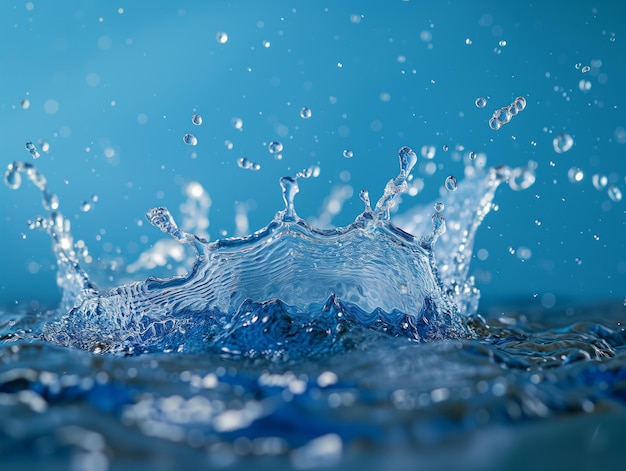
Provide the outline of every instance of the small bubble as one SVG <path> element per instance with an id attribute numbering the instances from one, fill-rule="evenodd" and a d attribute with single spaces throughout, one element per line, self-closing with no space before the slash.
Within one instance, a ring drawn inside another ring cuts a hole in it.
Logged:
<path id="1" fill-rule="evenodd" d="M 505 47 L 507 44 L 508 43 L 504 40 L 500 40 L 498 44 L 499 44 L 500 47 Z"/>
<path id="2" fill-rule="evenodd" d="M 242 130 L 243 126 L 243 122 L 241 118 L 237 117 L 233 117 L 231 120 L 231 124 L 234 128 L 238 130 Z"/>
<path id="3" fill-rule="evenodd" d="M 197 138 L 192 134 L 191 134 L 188 133 L 183 136 L 183 142 L 188 145 L 192 146 L 196 146 L 198 142 Z"/>
<path id="4" fill-rule="evenodd" d="M 486 106 L 487 102 L 486 98 L 482 97 L 480 97 L 476 99 L 475 102 L 476 107 L 480 108 L 484 108 Z"/>
<path id="5" fill-rule="evenodd" d="M 199 114 L 194 114 L 191 119 L 192 123 L 193 124 L 197 126 L 201 125 L 203 121 L 202 116 Z"/>
<path id="6" fill-rule="evenodd" d="M 23 109 L 28 109 L 30 106 L 30 100 L 28 99 L 23 99 L 19 101 L 22 108 Z"/>
<path id="7" fill-rule="evenodd" d="M 437 212 L 442 212 L 445 208 L 445 204 L 442 202 L 435 202 L 434 205 L 434 210 Z"/>
<path id="8" fill-rule="evenodd" d="M 255 171 L 259 170 L 261 168 L 260 164 L 253 162 L 248 159 L 244 157 L 242 157 L 237 160 L 237 164 L 240 168 Z"/>
<path id="9" fill-rule="evenodd" d="M 470 151 L 469 154 L 469 159 L 471 160 L 475 160 L 477 156 L 477 155 L 474 151 Z"/>
<path id="10" fill-rule="evenodd" d="M 92 206 L 89 202 L 85 201 L 83 201 L 80 207 L 81 211 L 86 212 L 90 211 L 92 207 Z"/>
<path id="11" fill-rule="evenodd" d="M 470 38 L 466 38 L 465 40 L 465 44 L 467 45 L 471 45 L 472 44 L 472 40 Z"/>
<path id="12" fill-rule="evenodd" d="M 35 146 L 32 142 L 27 142 L 25 146 L 26 146 L 26 148 L 31 154 L 34 159 L 36 159 L 40 157 L 40 153 L 37 150 Z"/>
<path id="13" fill-rule="evenodd" d="M 575 258 L 575 263 L 578 265 L 582 265 L 582 259 L 578 257 Z"/>
<path id="14" fill-rule="evenodd" d="M 301 118 L 305 119 L 309 119 L 312 115 L 312 113 L 311 109 L 307 107 L 303 107 L 300 111 L 300 114 Z"/>
<path id="15" fill-rule="evenodd" d="M 218 32 L 216 35 L 216 41 L 220 44 L 225 44 L 228 40 L 228 34 L 224 32 Z"/>
<path id="16" fill-rule="evenodd" d="M 445 144 L 442 146 L 442 150 L 445 152 L 446 152 L 450 149 L 449 148 L 447 144 Z"/>
<path id="17" fill-rule="evenodd" d="M 622 199 L 622 193 L 620 189 L 620 188 L 615 185 L 610 185 L 607 190 L 609 198 L 614 202 L 620 202 Z"/>
<path id="18" fill-rule="evenodd" d="M 608 179 L 606 176 L 598 174 L 594 174 L 592 177 L 592 181 L 593 185 L 598 191 L 602 191 L 606 187 L 608 183 Z"/>
<path id="19" fill-rule="evenodd" d="M 457 187 L 457 181 L 455 177 L 450 175 L 445 180 L 445 188 L 449 191 L 456 191 Z"/>
<path id="20" fill-rule="evenodd" d="M 272 154 L 277 154 L 283 151 L 283 144 L 277 141 L 273 141 L 269 143 L 268 147 L 268 151 Z"/>
<path id="21" fill-rule="evenodd" d="M 348 159 L 352 158 L 353 156 L 353 151 L 348 149 L 344 149 L 343 152 L 343 156 Z"/>
<path id="22" fill-rule="evenodd" d="M 584 177 L 584 173 L 581 169 L 576 167 L 573 167 L 568 170 L 568 178 L 571 183 L 576 183 L 582 181 Z"/>
<path id="23" fill-rule="evenodd" d="M 225 139 L 224 144 L 228 150 L 232 150 L 234 146 L 231 140 L 226 140 Z"/>
<path id="24" fill-rule="evenodd" d="M 588 66 L 584 66 L 582 69 L 582 73 L 587 73 L 590 69 L 590 67 Z"/>
<path id="25" fill-rule="evenodd" d="M 265 39 L 262 43 L 264 48 L 269 48 L 271 45 L 270 41 L 266 40 Z"/>
<path id="26" fill-rule="evenodd" d="M 553 140 L 553 146 L 556 153 L 564 153 L 570 150 L 574 143 L 573 138 L 569 134 L 565 133 L 559 133 Z"/>
<path id="27" fill-rule="evenodd" d="M 93 194 L 90 199 L 91 199 L 91 202 L 95 203 L 99 200 L 99 196 L 97 194 Z"/>

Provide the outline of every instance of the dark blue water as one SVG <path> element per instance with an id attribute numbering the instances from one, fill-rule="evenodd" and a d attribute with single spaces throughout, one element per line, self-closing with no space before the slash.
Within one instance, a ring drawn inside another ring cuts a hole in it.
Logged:
<path id="1" fill-rule="evenodd" d="M 3 469 L 250 469 L 392 469 L 620 469 L 626 406 L 624 188 L 624 147 L 622 7 L 579 3 L 575 6 L 452 2 L 427 7 L 413 2 L 319 5 L 275 2 L 271 5 L 188 2 L 179 6 L 159 1 L 149 7 L 86 2 L 70 6 L 5 2 L 0 8 L 0 39 L 5 44 L 0 59 L 9 72 L 0 78 L 1 154 L 8 169 L 1 199 L 3 266 L 0 282 L 0 461 Z"/>

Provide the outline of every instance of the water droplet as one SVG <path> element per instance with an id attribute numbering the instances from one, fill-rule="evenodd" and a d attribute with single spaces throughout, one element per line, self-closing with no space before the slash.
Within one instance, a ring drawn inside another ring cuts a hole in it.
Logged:
<path id="1" fill-rule="evenodd" d="M 442 150 L 445 152 L 446 152 L 450 149 L 449 148 L 447 144 L 445 144 L 442 146 Z"/>
<path id="2" fill-rule="evenodd" d="M 268 147 L 268 151 L 272 154 L 277 154 L 283 151 L 283 144 L 277 141 L 273 141 L 269 143 Z"/>
<path id="3" fill-rule="evenodd" d="M 300 111 L 300 114 L 301 118 L 305 119 L 309 119 L 312 115 L 312 111 L 311 109 L 307 107 L 303 107 Z"/>
<path id="4" fill-rule="evenodd" d="M 237 164 L 240 168 L 255 171 L 260 170 L 261 167 L 260 164 L 253 162 L 248 159 L 244 157 L 242 157 L 237 160 Z"/>
<path id="5" fill-rule="evenodd" d="M 456 191 L 457 187 L 457 181 L 455 177 L 453 176 L 448 176 L 445 180 L 445 188 L 449 191 Z"/>
<path id="6" fill-rule="evenodd" d="M 198 142 L 196 137 L 192 134 L 191 134 L 188 133 L 183 136 L 183 142 L 188 145 L 192 146 L 196 146 Z"/>
<path id="7" fill-rule="evenodd" d="M 30 106 L 30 100 L 28 99 L 22 99 L 21 101 L 20 99 L 20 104 L 23 109 L 28 109 Z"/>
<path id="8" fill-rule="evenodd" d="M 470 151 L 469 154 L 469 159 L 471 160 L 475 160 L 477 156 L 477 155 L 474 151 Z"/>
<path id="9" fill-rule="evenodd" d="M 193 124 L 197 126 L 201 125 L 203 121 L 202 116 L 199 114 L 194 114 L 191 119 L 192 123 Z"/>
<path id="10" fill-rule="evenodd" d="M 5 183 L 9 188 L 14 189 L 18 189 L 21 184 L 21 175 L 17 167 L 13 164 L 9 164 L 4 177 Z"/>
<path id="11" fill-rule="evenodd" d="M 575 258 L 575 263 L 578 265 L 582 265 L 582 259 L 578 257 Z"/>
<path id="12" fill-rule="evenodd" d="M 90 211 L 92 207 L 90 203 L 86 201 L 83 201 L 80 207 L 81 211 L 86 212 Z"/>
<path id="13" fill-rule="evenodd" d="M 504 107 L 494 112 L 494 117 L 499 120 L 500 124 L 505 124 L 509 123 L 512 117 L 512 115 L 508 108 L 509 107 Z"/>
<path id="14" fill-rule="evenodd" d="M 40 155 L 35 146 L 32 142 L 27 142 L 25 146 L 26 146 L 26 148 L 31 154 L 34 159 L 36 159 L 40 157 Z"/>
<path id="15" fill-rule="evenodd" d="M 43 140 L 39 140 L 38 142 L 40 149 L 44 152 L 49 152 L 50 146 L 50 145 L 47 141 Z"/>
<path id="16" fill-rule="evenodd" d="M 344 157 L 349 159 L 353 157 L 353 151 L 349 150 L 350 149 L 346 149 L 344 150 L 343 151 L 343 155 Z"/>
<path id="17" fill-rule="evenodd" d="M 499 44 L 500 47 L 505 47 L 507 44 L 508 43 L 504 40 L 500 40 L 498 44 Z"/>
<path id="18" fill-rule="evenodd" d="M 493 118 L 490 118 L 489 123 L 490 128 L 494 130 L 499 130 L 501 126 L 501 123 L 495 117 L 491 117 Z"/>
<path id="19" fill-rule="evenodd" d="M 584 177 L 584 173 L 581 169 L 576 167 L 573 167 L 568 170 L 568 178 L 571 183 L 576 183 L 582 181 Z"/>
<path id="20" fill-rule="evenodd" d="M 434 210 L 437 212 L 442 212 L 445 208 L 445 204 L 442 202 L 435 202 L 434 205 Z"/>
<path id="21" fill-rule="evenodd" d="M 228 34 L 224 32 L 218 32 L 216 35 L 216 41 L 220 44 L 225 44 L 228 40 Z"/>
<path id="22" fill-rule="evenodd" d="M 241 118 L 235 117 L 233 117 L 231 121 L 232 126 L 236 129 L 238 130 L 242 130 L 243 126 L 243 122 Z"/>
<path id="23" fill-rule="evenodd" d="M 486 106 L 487 102 L 486 98 L 482 97 L 480 97 L 476 99 L 475 102 L 476 107 L 480 108 L 484 108 Z"/>
<path id="24" fill-rule="evenodd" d="M 610 185 L 607 190 L 609 198 L 614 202 L 620 202 L 622 199 L 622 193 L 620 189 L 615 185 Z"/>
<path id="25" fill-rule="evenodd" d="M 592 177 L 592 181 L 593 185 L 598 191 L 602 191 L 606 187 L 608 183 L 608 179 L 606 176 L 598 174 L 594 174 Z"/>
<path id="26" fill-rule="evenodd" d="M 582 69 L 582 73 L 587 73 L 590 69 L 590 67 L 588 66 L 584 66 Z"/>
<path id="27" fill-rule="evenodd" d="M 421 156 L 427 159 L 431 159 L 435 158 L 436 150 L 435 146 L 424 145 L 421 149 Z"/>
<path id="28" fill-rule="evenodd" d="M 559 133 L 553 140 L 553 146 L 556 153 L 562 153 L 566 152 L 570 150 L 574 143 L 573 138 L 569 134 L 565 133 Z"/>
<path id="29" fill-rule="evenodd" d="M 266 40 L 263 40 L 262 45 L 263 43 L 263 47 L 268 48 L 272 45 L 271 44 L 270 41 Z"/>

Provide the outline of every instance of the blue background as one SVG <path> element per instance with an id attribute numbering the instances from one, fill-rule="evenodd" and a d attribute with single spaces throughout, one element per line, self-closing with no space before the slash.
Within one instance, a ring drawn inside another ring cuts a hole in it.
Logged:
<path id="1" fill-rule="evenodd" d="M 336 1 L 211 2 L 1 1 L 0 6 L 0 157 L 3 167 L 14 160 L 33 161 L 24 144 L 46 139 L 51 149 L 35 162 L 61 200 L 61 211 L 72 220 L 75 238 L 85 240 L 95 258 L 120 255 L 132 261 L 162 235 L 154 228 L 137 223 L 151 206 L 166 205 L 177 215 L 183 182 L 198 180 L 212 196 L 210 238 L 235 234 L 236 203 L 248 202 L 251 231 L 263 227 L 282 206 L 278 178 L 318 163 L 321 177 L 304 181 L 295 203 L 300 216 L 313 218 L 346 169 L 355 192 L 334 223 L 348 224 L 362 209 L 357 190 L 367 188 L 375 201 L 388 179 L 397 173 L 397 148 L 407 144 L 418 151 L 424 144 L 437 146 L 434 162 L 443 167 L 427 177 L 425 193 L 404 201 L 404 207 L 433 200 L 450 171 L 461 177 L 462 167 L 453 157 L 455 146 L 487 154 L 488 164 L 524 165 L 529 159 L 538 162 L 536 185 L 520 193 L 503 186 L 497 193 L 498 212 L 490 213 L 479 232 L 476 247 L 488 250 L 488 258 L 472 262 L 485 305 L 522 303 L 544 305 L 626 299 L 625 206 L 592 187 L 591 176 L 598 172 L 626 191 L 624 84 L 626 77 L 625 7 L 616 2 L 502 2 Z M 24 308 L 33 299 L 48 305 L 58 299 L 50 245 L 45 234 L 27 229 L 26 221 L 42 213 L 39 196 L 31 185 L 16 192 L 0 186 L 1 247 L 0 306 Z M 527 98 L 527 108 L 497 133 L 486 124 L 492 112 L 521 95 Z M 575 144 L 567 153 L 556 154 L 551 142 L 560 131 L 572 135 Z M 265 147 L 273 139 L 284 143 L 283 160 L 274 160 Z M 236 167 L 239 156 L 261 163 L 262 170 L 253 173 Z M 567 175 L 572 166 L 583 169 L 584 181 L 571 184 Z M 90 212 L 80 212 L 80 203 L 96 193 L 99 199 Z M 187 131 L 197 135 L 198 145 L 192 148 L 181 141 Z M 533 256 L 523 261 L 509 251 L 529 248 Z M 310 107 L 314 116 L 304 121 L 298 114 L 302 106 Z M 191 117 L 196 111 L 204 117 L 202 126 L 192 126 Z M 473 102 L 480 96 L 488 97 L 487 107 L 479 110 Z M 244 120 L 241 132 L 231 125 L 233 116 Z M 215 41 L 220 30 L 229 34 L 225 45 Z M 341 156 L 346 147 L 355 153 L 351 160 Z M 590 90 L 580 90 L 580 80 L 590 81 Z"/>

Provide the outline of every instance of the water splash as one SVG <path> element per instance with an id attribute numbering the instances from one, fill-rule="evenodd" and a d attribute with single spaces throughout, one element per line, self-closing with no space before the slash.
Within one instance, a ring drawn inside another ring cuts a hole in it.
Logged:
<path id="1" fill-rule="evenodd" d="M 42 224 L 50 234 L 59 264 L 58 283 L 64 293 L 62 303 L 42 331 L 46 341 L 85 349 L 92 352 L 195 351 L 217 351 L 231 355 L 287 357 L 292 358 L 345 348 L 344 333 L 358 327 L 421 341 L 443 338 L 468 338 L 474 335 L 466 319 L 475 312 L 479 295 L 467 273 L 475 231 L 490 208 L 495 188 L 511 174 L 508 168 L 493 169 L 486 174 L 474 173 L 466 191 L 452 191 L 445 201 L 446 217 L 438 211 L 422 220 L 429 222 L 404 230 L 390 220 L 391 209 L 397 204 L 397 196 L 407 191 L 410 174 L 418 159 L 413 149 L 404 146 L 398 151 L 399 174 L 387 182 L 382 195 L 372 209 L 368 191 L 359 193 L 365 207 L 351 225 L 332 229 L 318 229 L 299 217 L 294 206 L 300 179 L 313 176 L 312 168 L 280 179 L 285 206 L 268 225 L 252 235 L 212 241 L 181 229 L 166 207 L 156 207 L 146 213 L 149 222 L 180 244 L 191 247 L 196 258 L 187 274 L 168 278 L 149 277 L 144 281 L 128 283 L 108 290 L 98 290 L 83 271 L 75 255 L 68 221 L 59 214 L 57 198 L 49 191 L 42 175 L 31 165 L 17 162 L 10 164 L 4 177 L 9 188 L 20 187 L 20 175 L 25 173 L 42 192 L 50 215 Z M 446 231 L 446 218 L 453 222 L 453 231 Z"/>

